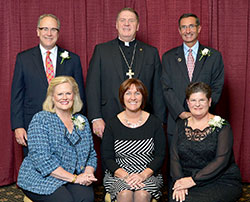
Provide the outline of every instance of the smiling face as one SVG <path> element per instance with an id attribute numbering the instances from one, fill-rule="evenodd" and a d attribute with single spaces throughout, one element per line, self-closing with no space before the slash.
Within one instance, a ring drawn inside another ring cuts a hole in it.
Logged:
<path id="1" fill-rule="evenodd" d="M 52 98 L 54 105 L 55 110 L 56 112 L 63 111 L 70 111 L 73 105 L 74 99 L 74 95 L 72 87 L 69 83 L 63 83 L 58 85 L 54 88 L 54 92 Z"/>
<path id="2" fill-rule="evenodd" d="M 184 42 L 188 47 L 192 47 L 197 41 L 198 40 L 198 36 L 201 30 L 201 26 L 196 24 L 196 20 L 195 17 L 189 17 L 181 19 L 180 23 L 179 32 Z"/>
<path id="3" fill-rule="evenodd" d="M 190 111 L 193 116 L 198 117 L 204 117 L 208 112 L 211 105 L 211 98 L 209 99 L 207 98 L 205 93 L 203 92 L 198 92 L 196 93 L 192 93 L 187 101 L 188 106 Z"/>
<path id="4" fill-rule="evenodd" d="M 142 101 L 143 97 L 140 91 L 137 90 L 135 85 L 133 83 L 129 88 L 124 94 L 124 101 L 125 109 L 130 111 L 132 112 L 136 112 L 140 110 L 141 109 Z"/>
<path id="5" fill-rule="evenodd" d="M 119 15 L 116 22 L 116 28 L 118 32 L 118 35 L 122 41 L 130 42 L 130 41 L 134 39 L 136 35 L 136 33 L 139 29 L 139 23 L 137 19 L 135 14 L 133 12 L 126 10 L 124 11 L 122 11 Z"/>
<path id="6" fill-rule="evenodd" d="M 50 50 L 55 46 L 57 41 L 59 37 L 58 25 L 56 19 L 55 19 L 51 17 L 44 17 L 40 22 L 39 26 L 37 29 L 37 36 L 38 36 L 40 40 L 40 44 L 47 50 Z"/>

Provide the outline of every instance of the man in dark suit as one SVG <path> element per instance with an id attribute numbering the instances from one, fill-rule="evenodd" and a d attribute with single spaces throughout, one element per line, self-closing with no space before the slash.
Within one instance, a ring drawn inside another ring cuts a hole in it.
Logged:
<path id="1" fill-rule="evenodd" d="M 159 55 L 157 49 L 136 39 L 136 33 L 139 29 L 139 18 L 137 12 L 130 8 L 123 8 L 118 14 L 116 22 L 116 28 L 118 32 L 118 38 L 113 40 L 96 46 L 89 66 L 86 83 L 87 106 L 88 112 L 88 118 L 92 121 L 94 133 L 101 138 L 105 127 L 105 122 L 112 117 L 123 110 L 118 98 L 119 86 L 125 80 L 132 77 L 140 79 L 146 86 L 149 94 L 145 110 L 154 114 L 163 121 L 165 111 L 165 107 L 160 80 L 161 66 Z"/>
<path id="2" fill-rule="evenodd" d="M 162 60 L 163 71 L 161 80 L 165 99 L 168 111 L 168 119 L 167 126 L 169 146 L 174 132 L 177 119 L 184 119 L 190 116 L 185 97 L 185 91 L 189 83 L 201 81 L 209 85 L 212 89 L 212 108 L 218 103 L 222 90 L 224 82 L 224 66 L 221 54 L 217 50 L 201 45 L 198 40 L 198 36 L 201 30 L 200 22 L 197 16 L 191 13 L 189 14 L 183 14 L 179 20 L 179 32 L 183 40 L 183 44 L 164 53 Z"/>
<path id="3" fill-rule="evenodd" d="M 79 56 L 71 52 L 66 51 L 56 45 L 56 43 L 59 37 L 60 23 L 59 19 L 55 16 L 51 14 L 45 14 L 39 17 L 37 28 L 37 35 L 40 40 L 40 45 L 22 52 L 17 55 L 14 74 L 12 83 L 11 96 L 11 126 L 14 131 L 17 143 L 24 146 L 24 154 L 26 157 L 27 151 L 27 143 L 26 145 L 27 136 L 26 132 L 29 124 L 34 114 L 42 110 L 42 105 L 45 99 L 49 80 L 56 76 L 66 75 L 71 76 L 75 79 L 79 87 L 81 98 L 83 101 L 85 108 L 86 106 L 84 84 L 81 64 Z M 47 64 L 51 65 L 53 70 L 47 70 Z M 86 111 L 83 108 L 83 113 Z"/>

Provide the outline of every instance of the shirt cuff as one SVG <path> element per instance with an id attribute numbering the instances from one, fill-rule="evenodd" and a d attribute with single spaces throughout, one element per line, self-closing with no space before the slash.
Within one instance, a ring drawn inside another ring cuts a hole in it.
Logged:
<path id="1" fill-rule="evenodd" d="M 102 118 L 96 118 L 92 120 L 91 123 L 92 123 L 98 120 L 102 120 Z"/>

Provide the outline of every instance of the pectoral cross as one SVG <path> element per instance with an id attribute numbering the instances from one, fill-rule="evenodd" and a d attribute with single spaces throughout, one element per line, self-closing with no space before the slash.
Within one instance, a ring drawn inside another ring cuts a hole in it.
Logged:
<path id="1" fill-rule="evenodd" d="M 130 80 L 134 74 L 134 71 L 133 73 L 131 68 L 129 68 L 129 70 L 126 74 L 127 77 L 128 75 Z"/>

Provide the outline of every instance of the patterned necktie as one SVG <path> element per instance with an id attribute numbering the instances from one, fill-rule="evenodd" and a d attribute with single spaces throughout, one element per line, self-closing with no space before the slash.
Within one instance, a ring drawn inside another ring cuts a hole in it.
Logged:
<path id="1" fill-rule="evenodd" d="M 47 51 L 46 60 L 45 58 L 46 73 L 47 79 L 49 84 L 52 78 L 53 80 L 54 76 L 54 68 L 52 62 L 52 61 L 49 55 L 50 55 L 51 52 L 49 51 Z"/>
<path id="2" fill-rule="evenodd" d="M 189 53 L 187 59 L 187 65 L 188 73 L 190 81 L 192 81 L 192 78 L 195 64 L 194 63 L 194 59 L 192 53 L 192 49 L 189 49 Z"/>

